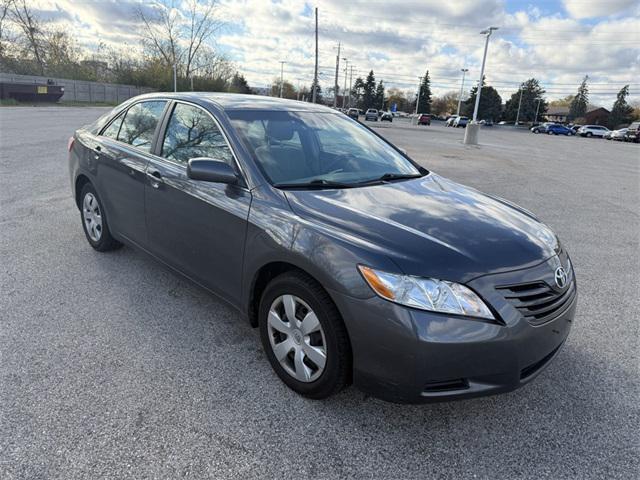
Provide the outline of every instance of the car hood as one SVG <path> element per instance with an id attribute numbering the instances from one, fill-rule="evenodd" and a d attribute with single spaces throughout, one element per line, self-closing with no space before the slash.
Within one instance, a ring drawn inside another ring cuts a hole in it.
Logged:
<path id="1" fill-rule="evenodd" d="M 405 274 L 429 276 L 453 281 L 464 282 L 481 275 L 534 266 L 556 254 L 557 240 L 552 231 L 528 212 L 505 201 L 482 193 L 431 173 L 418 179 L 351 189 L 301 190 L 286 190 L 286 196 L 294 212 L 306 222 L 331 234 L 390 257 Z"/>

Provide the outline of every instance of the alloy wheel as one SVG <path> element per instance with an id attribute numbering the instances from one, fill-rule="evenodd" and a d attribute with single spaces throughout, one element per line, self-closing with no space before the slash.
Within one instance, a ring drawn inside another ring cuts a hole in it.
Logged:
<path id="1" fill-rule="evenodd" d="M 83 202 L 83 217 L 87 233 L 92 241 L 99 242 L 102 235 L 102 217 L 99 205 L 97 200 L 93 193 L 89 192 L 85 196 Z"/>
<path id="2" fill-rule="evenodd" d="M 305 301 L 293 295 L 286 294 L 278 297 L 273 301 L 269 310 L 267 322 L 268 333 L 271 349 L 276 358 L 285 371 L 298 381 L 307 383 L 318 379 L 325 369 L 327 358 L 327 352 L 325 335 L 319 320 L 315 313 Z"/>

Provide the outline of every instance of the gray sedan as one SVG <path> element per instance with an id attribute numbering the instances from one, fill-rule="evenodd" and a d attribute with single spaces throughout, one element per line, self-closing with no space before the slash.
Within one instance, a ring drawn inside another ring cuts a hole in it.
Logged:
<path id="1" fill-rule="evenodd" d="M 390 401 L 419 402 L 470 397 L 513 390 L 536 377 L 558 352 L 568 335 L 576 310 L 577 288 L 569 255 L 554 233 L 529 212 L 505 200 L 486 195 L 430 172 L 365 126 L 329 108 L 307 103 L 247 95 L 191 93 L 174 94 L 158 93 L 132 98 L 92 124 L 77 130 L 69 142 L 69 167 L 71 184 L 87 242 L 103 253 L 126 245 L 140 249 L 237 308 L 252 326 L 258 327 L 267 357 L 279 378 L 300 395 L 324 399 L 352 382 L 367 392 Z"/>

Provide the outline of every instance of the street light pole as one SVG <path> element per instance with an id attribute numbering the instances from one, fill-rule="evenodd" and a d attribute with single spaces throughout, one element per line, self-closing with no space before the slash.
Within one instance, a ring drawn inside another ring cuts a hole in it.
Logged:
<path id="1" fill-rule="evenodd" d="M 465 68 L 461 69 L 461 70 L 463 74 L 462 79 L 461 87 L 460 91 L 458 104 L 457 109 L 457 113 L 456 115 L 460 116 L 461 102 L 464 87 L 465 77 L 466 74 L 469 70 Z"/>
<path id="2" fill-rule="evenodd" d="M 538 123 L 537 121 L 539 110 L 540 103 L 542 100 L 542 98 L 537 98 L 536 97 L 535 102 L 537 102 L 536 112 L 534 121 L 534 125 Z"/>
<path id="3" fill-rule="evenodd" d="M 174 62 L 173 69 L 173 78 L 174 92 L 177 92 L 177 66 Z"/>
<path id="4" fill-rule="evenodd" d="M 520 87 L 519 104 L 518 103 L 517 115 L 515 123 L 516 127 L 519 123 L 519 117 L 522 99 L 523 90 L 521 85 Z"/>
<path id="5" fill-rule="evenodd" d="M 416 115 L 418 114 L 419 99 L 420 99 L 422 83 L 422 77 L 418 77 L 419 79 L 419 89 L 418 94 L 416 100 L 415 116 Z"/>
<path id="6" fill-rule="evenodd" d="M 281 71 L 280 88 L 279 97 L 282 98 L 283 96 L 283 70 L 284 64 L 287 62 L 283 61 L 280 61 L 281 65 Z"/>
<path id="7" fill-rule="evenodd" d="M 486 35 L 484 51 L 478 87 L 473 115 L 473 122 L 477 122 L 477 116 L 483 81 L 484 76 L 484 72 L 487 54 L 488 49 L 489 39 L 493 31 L 497 30 L 497 27 L 491 27 L 479 33 Z"/>
<path id="8" fill-rule="evenodd" d="M 348 67 L 349 63 L 347 58 L 343 58 L 343 59 L 345 63 L 345 72 L 344 85 L 343 98 L 342 107 L 344 110 L 346 103 L 346 98 L 345 94 L 347 87 L 347 77 Z"/>
<path id="9" fill-rule="evenodd" d="M 351 108 L 351 95 L 353 80 L 353 65 L 351 65 L 350 68 L 349 88 L 348 95 L 348 108 Z"/>

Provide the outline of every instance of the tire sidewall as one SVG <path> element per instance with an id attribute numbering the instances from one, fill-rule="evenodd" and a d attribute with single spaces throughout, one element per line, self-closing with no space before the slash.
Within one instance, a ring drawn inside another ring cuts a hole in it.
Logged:
<path id="1" fill-rule="evenodd" d="M 97 192 L 91 183 L 86 183 L 81 190 L 80 209 L 80 213 L 82 226 L 86 239 L 93 248 L 100 251 L 108 248 L 109 244 L 113 242 L 108 225 L 106 213 L 103 205 Z M 84 202 L 85 196 L 89 193 L 91 193 L 97 201 L 102 219 L 102 229 L 100 238 L 97 242 L 92 239 L 89 234 L 84 219 Z"/>
<path id="2" fill-rule="evenodd" d="M 333 305 L 325 305 L 323 301 L 317 298 L 314 292 L 301 282 L 295 282 L 285 274 L 273 280 L 264 291 L 259 307 L 259 323 L 260 335 L 264 350 L 275 372 L 284 383 L 298 393 L 313 398 L 323 398 L 334 391 L 334 385 L 339 379 L 340 375 L 339 354 L 338 350 L 339 344 L 335 328 L 331 321 Z M 293 294 L 308 304 L 316 314 L 323 330 L 326 343 L 326 366 L 320 377 L 312 382 L 307 383 L 299 381 L 286 372 L 274 355 L 271 345 L 267 325 L 268 312 L 274 300 L 283 294 Z"/>

